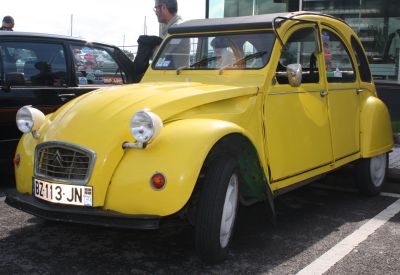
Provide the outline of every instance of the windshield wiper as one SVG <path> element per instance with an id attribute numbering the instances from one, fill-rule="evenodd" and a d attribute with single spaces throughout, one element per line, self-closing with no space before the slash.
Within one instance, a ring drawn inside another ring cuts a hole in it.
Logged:
<path id="1" fill-rule="evenodd" d="M 211 61 L 212 61 L 216 60 L 217 56 L 212 56 L 210 57 L 206 57 L 190 65 L 191 68 L 194 67 L 202 65 L 206 65 Z"/>
<path id="2" fill-rule="evenodd" d="M 259 51 L 261 52 L 257 52 L 252 54 L 247 55 L 244 57 L 238 60 L 231 65 L 238 65 L 243 62 L 246 61 L 247 61 L 257 58 L 261 57 L 266 54 L 267 54 L 267 51 Z"/>
<path id="3" fill-rule="evenodd" d="M 217 57 L 215 56 L 211 56 L 213 57 L 206 57 L 188 66 L 183 66 L 176 69 L 176 74 L 179 75 L 182 70 L 184 70 L 188 69 L 202 65 L 206 65 L 211 61 L 216 60 Z"/>
<path id="4" fill-rule="evenodd" d="M 251 54 L 247 55 L 244 57 L 238 60 L 233 63 L 227 65 L 223 67 L 219 70 L 219 74 L 222 74 L 224 69 L 231 67 L 239 65 L 244 62 L 257 58 L 264 56 L 266 53 L 267 55 L 267 51 L 261 51 Z"/>
<path id="5" fill-rule="evenodd" d="M 190 66 L 183 66 L 176 69 L 176 74 L 179 75 L 182 70 L 185 70 L 190 68 Z"/>
<path id="6" fill-rule="evenodd" d="M 251 54 L 247 55 L 244 57 L 234 62 L 223 67 L 219 69 L 219 71 L 221 75 L 223 71 L 224 70 L 229 67 L 236 66 L 244 62 L 257 58 L 264 56 L 268 52 L 266 51 L 261 51 Z M 183 66 L 176 69 L 176 74 L 179 75 L 183 69 L 184 70 L 189 69 L 198 66 L 202 65 L 206 65 L 211 61 L 217 60 L 217 56 L 213 56 L 211 57 L 206 57 L 188 66 Z"/>

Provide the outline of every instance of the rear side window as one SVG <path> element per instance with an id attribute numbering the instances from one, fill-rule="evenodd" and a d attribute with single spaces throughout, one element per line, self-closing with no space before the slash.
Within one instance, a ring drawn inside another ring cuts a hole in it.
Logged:
<path id="1" fill-rule="evenodd" d="M 68 74 L 67 73 L 67 65 L 63 46 L 60 44 L 42 43 L 21 42 L 1 42 L 0 46 L 2 57 L 3 69 L 4 77 L 7 77 L 7 74 L 20 74 L 25 86 L 52 86 L 61 87 L 66 86 Z"/>
<path id="2" fill-rule="evenodd" d="M 71 47 L 74 57 L 74 61 L 77 85 L 88 85 L 111 84 L 122 84 L 126 82 L 126 77 L 124 72 L 120 69 L 118 64 L 107 50 L 102 48 L 83 45 L 72 45 Z"/>
<path id="3" fill-rule="evenodd" d="M 329 83 L 333 83 L 354 82 L 356 78 L 353 65 L 352 60 L 347 48 L 341 39 L 336 34 L 331 31 L 324 29 L 322 32 L 323 47 L 325 59 L 325 63 L 326 69 L 327 79 Z"/>
<path id="4" fill-rule="evenodd" d="M 372 78 L 371 77 L 371 72 L 368 64 L 367 59 L 363 51 L 361 46 L 357 40 L 352 36 L 351 39 L 351 44 L 357 60 L 357 64 L 360 75 L 361 81 L 366 82 L 371 82 Z"/>

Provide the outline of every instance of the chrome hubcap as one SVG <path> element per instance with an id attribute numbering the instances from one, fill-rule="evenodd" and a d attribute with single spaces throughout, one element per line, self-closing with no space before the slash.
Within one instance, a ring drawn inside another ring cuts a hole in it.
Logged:
<path id="1" fill-rule="evenodd" d="M 372 182 L 376 187 L 380 187 L 383 183 L 386 171 L 386 164 L 387 166 L 386 159 L 386 154 L 383 154 L 378 156 L 371 158 L 370 163 L 370 174 Z"/>
<path id="2" fill-rule="evenodd" d="M 236 214 L 236 210 L 238 201 L 238 178 L 236 174 L 233 174 L 230 179 L 227 190 L 224 203 L 221 223 L 220 234 L 220 243 L 222 248 L 226 247 L 229 241 L 231 235 Z"/>

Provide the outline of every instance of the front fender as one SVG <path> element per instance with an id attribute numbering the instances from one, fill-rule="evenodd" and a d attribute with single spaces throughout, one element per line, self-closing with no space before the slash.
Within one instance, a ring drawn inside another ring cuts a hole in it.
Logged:
<path id="1" fill-rule="evenodd" d="M 363 103 L 361 107 L 360 124 L 361 140 L 361 156 L 364 158 L 369 158 L 389 151 L 393 146 L 393 137 L 390 116 L 387 108 L 381 100 L 370 95 Z"/>
<path id="2" fill-rule="evenodd" d="M 186 119 L 167 124 L 156 139 L 144 149 L 126 149 L 124 155 L 116 169 L 107 192 L 105 208 L 127 214 L 140 214 L 164 216 L 174 214 L 184 207 L 191 195 L 204 162 L 213 145 L 225 135 L 233 133 L 244 133 L 243 129 L 237 125 L 229 122 L 207 119 Z M 150 186 L 150 179 L 153 174 L 158 172 L 164 174 L 167 180 L 165 187 L 161 190 L 156 190 Z"/>

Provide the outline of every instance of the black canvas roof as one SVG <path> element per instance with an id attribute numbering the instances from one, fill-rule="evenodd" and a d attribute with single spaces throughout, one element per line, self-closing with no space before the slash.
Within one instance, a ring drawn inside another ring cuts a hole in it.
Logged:
<path id="1" fill-rule="evenodd" d="M 232 30 L 258 29 L 265 28 L 271 28 L 273 19 L 277 17 L 291 17 L 297 15 L 306 14 L 310 14 L 310 12 L 293 12 L 291 13 L 277 13 L 258 15 L 253 16 L 231 17 L 226 18 L 204 19 L 200 19 L 190 20 L 177 25 L 173 26 L 169 29 L 169 33 L 172 34 L 194 32 L 200 32 Z"/>

